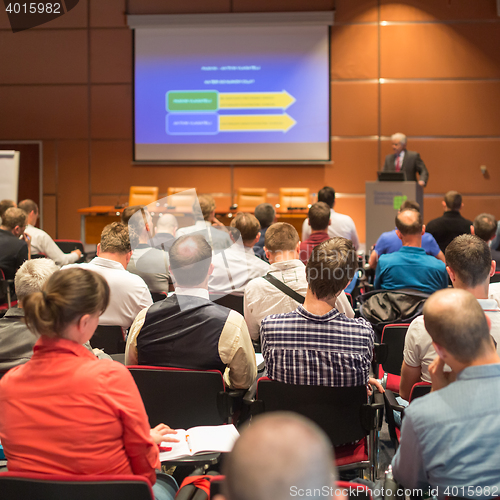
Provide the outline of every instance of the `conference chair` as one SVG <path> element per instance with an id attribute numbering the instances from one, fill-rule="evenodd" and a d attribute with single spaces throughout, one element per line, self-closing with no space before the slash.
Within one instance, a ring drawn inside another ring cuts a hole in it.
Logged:
<path id="1" fill-rule="evenodd" d="M 158 200 L 159 188 L 151 186 L 131 186 L 129 194 L 129 206 L 142 205 L 146 206 Z"/>
<path id="2" fill-rule="evenodd" d="M 80 259 L 76 262 L 84 262 L 86 255 L 83 244 L 80 240 L 64 239 L 56 239 L 54 241 L 61 250 L 65 253 L 69 253 L 77 249 L 81 251 L 82 255 Z"/>
<path id="3" fill-rule="evenodd" d="M 375 403 L 368 404 L 366 386 L 344 387 L 310 386 L 304 385 L 287 384 L 270 380 L 267 376 L 258 380 L 256 399 L 252 404 L 252 415 L 272 411 L 292 411 L 309 418 L 321 427 L 329 437 L 335 449 L 336 464 L 340 471 L 369 469 L 370 478 L 374 480 L 378 466 L 377 460 L 378 450 L 378 430 L 381 425 L 381 412 L 384 406 L 382 395 L 375 391 Z"/>
<path id="4" fill-rule="evenodd" d="M 169 206 L 174 207 L 178 210 L 191 212 L 194 203 L 196 199 L 196 192 L 194 188 L 174 187 L 169 187 L 167 190 L 168 202 Z"/>
<path id="5" fill-rule="evenodd" d="M 399 388 L 401 376 L 401 368 L 403 361 L 403 354 L 405 338 L 409 326 L 409 322 L 404 324 L 390 324 L 385 326 L 383 330 L 381 343 L 374 346 L 374 360 L 375 364 L 374 371 L 378 379 L 382 379 L 382 385 L 386 388 L 394 392 L 399 393 Z"/>
<path id="6" fill-rule="evenodd" d="M 237 203 L 239 209 L 246 208 L 254 208 L 259 204 L 267 202 L 267 188 L 238 188 Z"/>
<path id="7" fill-rule="evenodd" d="M 125 353 L 125 334 L 123 328 L 117 325 L 100 325 L 99 324 L 90 341 L 92 347 L 101 349 L 106 353 L 111 355 Z"/>
<path id="8" fill-rule="evenodd" d="M 308 208 L 310 203 L 309 192 L 309 188 L 280 188 L 280 205 L 281 209 L 294 208 Z"/>
<path id="9" fill-rule="evenodd" d="M 145 477 L 137 475 L 55 475 L 17 472 L 5 472 L 0 474 L 0 499 L 11 500 L 24 500 L 28 499 L 45 500 L 63 499 L 80 500 L 108 500 L 114 498 L 122 500 L 155 500 L 150 483 Z"/>
<path id="10" fill-rule="evenodd" d="M 14 280 L 7 280 L 4 273 L 2 269 L 0 269 L 0 310 L 6 310 L 16 305 L 17 305 L 17 300 L 13 301 L 11 294 L 11 286 L 13 286 Z"/>

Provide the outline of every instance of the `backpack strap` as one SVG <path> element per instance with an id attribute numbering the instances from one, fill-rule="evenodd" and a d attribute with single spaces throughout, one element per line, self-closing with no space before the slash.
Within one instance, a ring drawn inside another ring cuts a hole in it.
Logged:
<path id="1" fill-rule="evenodd" d="M 269 273 L 262 277 L 274 286 L 297 302 L 303 304 L 305 300 L 305 297 L 301 295 L 280 280 L 275 277 Z"/>

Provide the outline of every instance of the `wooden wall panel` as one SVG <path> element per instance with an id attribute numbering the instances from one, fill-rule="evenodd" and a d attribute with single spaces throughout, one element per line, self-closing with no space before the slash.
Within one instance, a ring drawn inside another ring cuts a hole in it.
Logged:
<path id="1" fill-rule="evenodd" d="M 88 0 L 79 0 L 77 7 L 57 18 L 47 23 L 31 29 L 31 30 L 54 29 L 83 28 L 87 27 L 87 16 Z M 6 11 L 3 7 L 0 10 L 0 29 L 11 29 Z M 20 2 L 19 3 L 24 4 L 24 2 Z M 27 2 L 29 7 L 29 2 Z"/>
<path id="2" fill-rule="evenodd" d="M 65 139 L 86 137 L 88 128 L 87 87 L 76 85 L 74 86 L 0 86 L 0 137 L 7 139 Z"/>
<path id="3" fill-rule="evenodd" d="M 334 209 L 340 213 L 349 215 L 353 220 L 356 226 L 356 229 L 360 242 L 364 242 L 366 234 L 365 217 L 365 197 L 337 197 L 335 203 Z"/>
<path id="4" fill-rule="evenodd" d="M 404 131 L 406 135 L 423 136 L 485 136 L 500 135 L 500 81 L 457 81 L 388 83 L 381 85 L 381 129 L 382 135 L 390 135 L 396 130 Z"/>
<path id="5" fill-rule="evenodd" d="M 231 8 L 231 0 L 171 0 L 167 1 L 161 0 L 129 0 L 129 14 L 170 14 L 193 13 L 211 13 L 230 12 Z"/>
<path id="6" fill-rule="evenodd" d="M 43 195 L 56 195 L 57 186 L 56 171 L 56 162 L 57 160 L 56 141 L 43 141 Z"/>
<path id="7" fill-rule="evenodd" d="M 378 78 L 377 26 L 373 25 L 341 25 L 343 26 L 332 26 L 331 47 L 331 79 L 371 79 Z"/>
<path id="8" fill-rule="evenodd" d="M 132 139 L 132 85 L 93 85 L 91 91 L 91 118 L 92 138 L 103 139 Z"/>
<path id="9" fill-rule="evenodd" d="M 334 136 L 358 136 L 377 135 L 378 131 L 377 108 L 378 110 L 378 85 L 370 82 L 332 82 L 331 87 L 331 134 Z"/>
<path id="10" fill-rule="evenodd" d="M 90 27 L 127 27 L 126 18 L 126 0 L 90 0 Z"/>
<path id="11" fill-rule="evenodd" d="M 9 31 L 0 31 L 0 69 L 0 84 L 81 83 L 87 83 L 87 35 L 85 30 L 29 30 L 17 33 L 13 33 Z"/>
<path id="12" fill-rule="evenodd" d="M 374 23 L 378 21 L 378 0 L 359 0 L 355 1 L 351 0 L 336 0 L 335 4 L 335 23 L 355 23 L 370 22 Z"/>
<path id="13" fill-rule="evenodd" d="M 94 83 L 132 83 L 132 31 L 128 29 L 92 29 L 91 34 L 91 81 Z"/>
<path id="14" fill-rule="evenodd" d="M 53 239 L 56 238 L 56 220 L 57 216 L 56 195 L 43 195 L 43 230 L 47 232 Z"/>
<path id="15" fill-rule="evenodd" d="M 416 24 L 390 25 L 381 28 L 381 77 L 386 78 L 495 78 L 500 77 L 500 24 L 496 23 L 473 24 L 472 23 L 447 25 L 439 24 Z"/>
<path id="16" fill-rule="evenodd" d="M 332 155 L 333 165 L 329 166 L 325 169 L 325 184 L 333 187 L 336 191 L 344 193 L 365 193 L 365 181 L 376 181 L 377 178 L 376 174 L 377 170 L 381 168 L 378 159 L 378 142 L 374 140 L 360 140 L 335 140 L 332 144 Z"/>
<path id="17" fill-rule="evenodd" d="M 288 11 L 292 12 L 303 11 L 329 11 L 334 9 L 335 1 L 333 0 L 308 0 L 305 2 L 302 0 L 233 0 L 232 3 L 233 12 L 279 12 Z"/>
<path id="18" fill-rule="evenodd" d="M 88 188 L 89 183 L 88 166 L 88 142 L 84 140 L 77 141 L 60 141 L 58 145 L 58 175 L 57 212 L 57 238 L 80 239 L 80 219 L 77 209 L 83 207 L 88 206 L 89 201 Z"/>
<path id="19" fill-rule="evenodd" d="M 497 19 L 496 6 L 495 2 L 490 0 L 475 0 L 471 2 L 470 0 L 435 0 L 430 1 L 412 0 L 398 0 L 398 3 L 393 0 L 381 0 L 380 16 L 382 21 L 428 21 L 490 19 Z"/>

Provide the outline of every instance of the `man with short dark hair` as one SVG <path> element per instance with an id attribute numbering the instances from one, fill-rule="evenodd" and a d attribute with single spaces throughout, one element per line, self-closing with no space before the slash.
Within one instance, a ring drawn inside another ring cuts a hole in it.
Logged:
<path id="1" fill-rule="evenodd" d="M 382 255 L 398 251 L 402 246 L 402 242 L 396 233 L 396 229 L 391 231 L 382 233 L 374 246 L 369 258 L 369 264 L 372 269 L 375 269 L 377 265 L 379 256 Z M 443 253 L 440 249 L 434 237 L 426 231 L 422 236 L 421 245 L 428 255 L 432 255 L 445 263 L 445 258 Z M 401 212 L 407 209 L 414 209 L 420 212 L 420 206 L 417 202 L 406 200 L 402 204 L 399 210 Z"/>
<path id="2" fill-rule="evenodd" d="M 28 247 L 29 237 L 24 233 L 27 223 L 27 217 L 25 212 L 19 208 L 11 207 L 6 210 L 3 215 L 0 227 L 0 268 L 4 273 L 6 279 L 13 280 L 16 272 L 25 260 L 29 259 L 29 245 Z"/>
<path id="3" fill-rule="evenodd" d="M 300 260 L 305 264 L 306 264 L 314 247 L 330 238 L 328 232 L 328 227 L 331 223 L 331 214 L 329 206 L 323 202 L 317 202 L 310 207 L 308 214 L 308 223 L 311 228 L 311 234 L 307 240 L 301 242 L 300 249 Z"/>
<path id="4" fill-rule="evenodd" d="M 128 226 L 120 222 L 115 222 L 105 226 L 101 234 L 101 240 L 97 247 L 97 257 L 88 263 L 65 265 L 63 269 L 77 266 L 97 272 L 105 278 L 110 288 L 110 299 L 108 307 L 99 318 L 99 325 L 118 325 L 125 329 L 130 327 L 134 319 L 141 310 L 152 304 L 151 294 L 145 282 L 141 277 L 126 271 L 127 266 L 131 258 L 132 252 Z"/>
<path id="5" fill-rule="evenodd" d="M 267 230 L 276 220 L 276 212 L 274 208 L 271 204 L 267 203 L 262 203 L 255 208 L 254 215 L 259 222 L 261 227 L 260 233 L 260 238 L 254 246 L 254 251 L 257 256 L 267 262 L 267 259 L 265 255 L 264 247 L 265 235 Z"/>
<path id="6" fill-rule="evenodd" d="M 71 252 L 66 254 L 61 250 L 47 232 L 35 226 L 39 216 L 39 210 L 37 204 L 29 198 L 18 203 L 19 208 L 25 211 L 27 215 L 27 226 L 25 232 L 31 237 L 31 251 L 32 255 L 39 254 L 43 254 L 47 257 L 55 262 L 59 266 L 73 263 L 77 261 L 81 258 L 82 254 L 80 250 L 76 249 Z"/>
<path id="7" fill-rule="evenodd" d="M 170 250 L 170 270 L 174 278 L 176 286 L 175 293 L 138 314 L 131 328 L 127 341 L 125 361 L 128 365 L 139 364 L 202 370 L 220 370 L 225 380 L 232 388 L 248 388 L 253 382 L 256 376 L 256 365 L 254 351 L 245 321 L 239 313 L 210 301 L 207 288 L 209 276 L 212 272 L 212 248 L 201 234 L 192 234 L 177 238 Z"/>
<path id="8" fill-rule="evenodd" d="M 359 240 L 354 222 L 350 216 L 338 213 L 334 210 L 335 200 L 335 191 L 332 187 L 326 186 L 318 191 L 318 202 L 325 202 L 330 208 L 331 215 L 330 216 L 331 223 L 328 227 L 328 233 L 330 237 L 343 237 L 351 240 L 356 251 L 359 247 Z M 311 234 L 311 227 L 307 218 L 302 225 L 302 240 L 304 241 L 308 239 Z"/>
<path id="9" fill-rule="evenodd" d="M 447 247 L 446 252 L 447 271 L 454 288 L 465 290 L 473 294 L 476 298 L 491 322 L 491 332 L 500 350 L 500 309 L 496 301 L 488 298 L 489 277 L 495 273 L 495 263 L 492 259 L 488 245 L 477 236 L 464 234 L 455 238 Z M 401 397 L 408 400 L 413 385 L 420 381 L 431 382 L 429 367 L 437 355 L 432 344 L 432 340 L 425 328 L 423 316 L 419 316 L 411 324 L 405 337 L 404 358 L 401 370 L 400 393 Z"/>
<path id="10" fill-rule="evenodd" d="M 298 233 L 294 227 L 287 223 L 275 223 L 266 231 L 265 248 L 266 255 L 271 265 L 268 274 L 280 281 L 290 289 L 291 293 L 295 292 L 304 298 L 307 291 L 306 267 L 299 259 L 300 242 Z M 251 280 L 246 286 L 244 297 L 244 314 L 252 339 L 258 340 L 261 323 L 266 316 L 290 312 L 296 309 L 299 303 L 294 297 L 278 288 L 272 283 L 263 277 Z M 353 319 L 354 313 L 343 290 L 338 297 L 336 303 L 337 310 Z"/>
<path id="11" fill-rule="evenodd" d="M 495 239 L 497 232 L 497 222 L 494 216 L 490 214 L 486 213 L 482 213 L 475 218 L 473 225 L 471 228 L 471 233 L 474 234 L 489 244 L 493 240 Z M 492 259 L 496 262 L 497 268 L 500 269 L 500 251 L 490 246 L 491 254 Z"/>
<path id="12" fill-rule="evenodd" d="M 217 496 L 212 500 L 288 500 L 294 496 L 320 497 L 320 494 L 304 495 L 303 492 L 322 492 L 321 496 L 336 498 L 330 493 L 336 490 L 336 481 L 337 475 L 331 442 L 321 429 L 311 421 L 297 414 L 285 412 L 272 412 L 255 418 L 250 426 L 244 429 L 231 452 L 224 461 L 223 472 L 226 477 L 223 487 L 224 496 Z"/>
<path id="13" fill-rule="evenodd" d="M 461 194 L 456 191 L 450 191 L 446 193 L 442 204 L 445 210 L 442 216 L 432 220 L 427 225 L 427 232 L 433 235 L 442 251 L 445 252 L 447 245 L 457 236 L 464 234 L 470 234 L 470 227 L 473 223 L 461 215 L 460 210 L 464 207 Z"/>
<path id="14" fill-rule="evenodd" d="M 496 397 L 500 390 L 500 359 L 495 348 L 483 309 L 472 294 L 463 290 L 450 289 L 437 292 L 426 301 L 423 312 L 425 327 L 430 335 L 438 356 L 429 368 L 432 381 L 432 393 L 413 401 L 405 411 L 401 432 L 400 445 L 392 462 L 393 478 L 407 489 L 422 489 L 425 495 L 429 487 L 435 489 L 429 494 L 441 498 L 464 491 L 460 495 L 481 498 L 495 497 L 500 489 L 500 477 L 498 470 L 500 451 L 495 436 L 500 434 L 500 398 Z M 450 366 L 452 373 L 445 371 L 445 365 Z"/>
<path id="15" fill-rule="evenodd" d="M 295 311 L 283 314 L 277 314 L 264 318 L 261 324 L 262 353 L 264 357 L 269 378 L 280 382 L 303 385 L 346 386 L 356 386 L 368 384 L 370 367 L 373 354 L 374 333 L 371 325 L 362 318 L 348 318 L 335 309 L 337 298 L 349 283 L 357 269 L 357 256 L 351 241 L 344 238 L 336 237 L 322 243 L 314 248 L 306 267 L 306 273 L 308 285 L 305 301 Z"/>
<path id="16" fill-rule="evenodd" d="M 402 241 L 402 248 L 396 252 L 380 256 L 377 266 L 374 288 L 389 290 L 413 289 L 429 294 L 435 291 L 448 286 L 448 281 L 445 263 L 427 254 L 421 246 L 421 239 L 425 231 L 420 213 L 414 209 L 408 209 L 396 215 L 396 233 Z"/>

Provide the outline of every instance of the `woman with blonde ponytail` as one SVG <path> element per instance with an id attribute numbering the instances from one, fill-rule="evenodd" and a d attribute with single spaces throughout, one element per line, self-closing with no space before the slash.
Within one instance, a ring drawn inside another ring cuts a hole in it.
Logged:
<path id="1" fill-rule="evenodd" d="M 103 276 L 88 270 L 73 268 L 53 273 L 41 291 L 28 295 L 23 302 L 27 327 L 40 337 L 35 345 L 33 357 L 25 364 L 11 369 L 0 381 L 0 437 L 8 463 L 8 470 L 52 474 L 109 474 L 114 475 L 135 474 L 144 476 L 150 480 L 157 500 L 172 499 L 177 488 L 172 477 L 154 471 L 160 468 L 158 444 L 162 441 L 178 441 L 167 435 L 176 433 L 163 423 L 151 430 L 140 395 L 131 375 L 124 366 L 116 362 L 98 359 L 82 345 L 90 340 L 109 301 L 109 287 Z"/>

